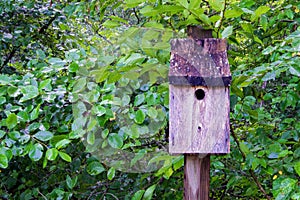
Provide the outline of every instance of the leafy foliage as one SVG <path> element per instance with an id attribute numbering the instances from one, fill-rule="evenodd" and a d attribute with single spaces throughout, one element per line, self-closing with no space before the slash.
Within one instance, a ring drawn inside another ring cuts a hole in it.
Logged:
<path id="1" fill-rule="evenodd" d="M 300 36 L 299 20 L 300 4 L 295 1 L 209 0 L 162 0 L 139 1 L 134 0 L 118 1 L 18 1 L 11 0 L 0 2 L 0 41 L 0 118 L 0 199 L 171 199 L 182 199 L 183 156 L 173 157 L 166 153 L 168 126 L 168 86 L 167 77 L 170 49 L 169 40 L 174 37 L 185 37 L 187 25 L 200 25 L 213 30 L 214 37 L 227 38 L 229 46 L 228 52 L 233 78 L 231 89 L 231 154 L 212 157 L 211 170 L 211 199 L 300 199 L 300 132 L 299 113 L 300 70 L 299 66 Z M 121 152 L 124 157 L 117 156 Z"/>

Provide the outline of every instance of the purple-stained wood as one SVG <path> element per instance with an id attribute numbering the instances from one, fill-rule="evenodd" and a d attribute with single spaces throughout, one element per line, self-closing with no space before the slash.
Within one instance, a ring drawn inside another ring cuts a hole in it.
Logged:
<path id="1" fill-rule="evenodd" d="M 207 156 L 203 158 L 199 158 L 199 155 L 185 155 L 185 157 L 184 164 L 185 162 L 184 169 L 184 200 L 208 200 L 209 198 L 209 190 L 210 172 L 209 174 L 210 168 L 210 157 L 208 154 Z"/>
<path id="2" fill-rule="evenodd" d="M 175 39 L 171 41 L 171 55 L 169 75 L 170 83 L 169 142 L 169 153 L 174 154 L 180 154 L 184 153 L 193 154 L 212 154 L 229 153 L 230 149 L 229 138 L 229 113 L 230 109 L 229 92 L 229 87 L 231 80 L 231 75 L 227 57 L 226 46 L 226 41 L 222 39 L 206 38 L 196 38 L 196 33 L 191 38 L 183 39 Z M 204 94 L 203 98 L 199 100 L 196 94 L 200 89 Z M 191 27 L 188 32 L 191 34 L 193 29 Z M 210 35 L 206 32 L 203 37 Z M 199 29 L 195 29 L 197 33 L 200 33 Z"/>

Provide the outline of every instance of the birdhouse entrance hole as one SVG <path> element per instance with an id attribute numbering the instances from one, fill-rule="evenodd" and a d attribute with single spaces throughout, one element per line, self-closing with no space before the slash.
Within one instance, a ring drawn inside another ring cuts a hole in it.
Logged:
<path id="1" fill-rule="evenodd" d="M 204 99 L 205 95 L 205 93 L 203 89 L 197 89 L 195 92 L 195 97 L 199 100 L 200 100 Z"/>

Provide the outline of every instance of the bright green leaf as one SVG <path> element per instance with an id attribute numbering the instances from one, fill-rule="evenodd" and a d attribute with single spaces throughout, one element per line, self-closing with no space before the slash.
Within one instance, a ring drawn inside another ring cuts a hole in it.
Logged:
<path id="1" fill-rule="evenodd" d="M 94 162 L 89 163 L 87 167 L 87 171 L 89 174 L 94 176 L 99 174 L 103 172 L 104 170 L 105 172 L 105 169 L 102 164 L 97 161 L 92 161 Z"/>
<path id="2" fill-rule="evenodd" d="M 53 148 L 49 149 L 46 151 L 46 158 L 51 161 L 54 161 L 57 157 L 59 153 L 57 149 Z"/>
<path id="3" fill-rule="evenodd" d="M 40 103 L 30 114 L 30 120 L 32 121 L 38 118 L 40 109 Z"/>
<path id="4" fill-rule="evenodd" d="M 17 124 L 18 120 L 17 119 L 17 115 L 13 113 L 11 113 L 11 115 L 10 113 L 6 119 L 6 126 L 10 129 L 14 128 Z"/>
<path id="5" fill-rule="evenodd" d="M 108 180 L 112 180 L 115 176 L 115 169 L 116 168 L 112 167 L 108 170 L 107 175 Z"/>
<path id="6" fill-rule="evenodd" d="M 270 9 L 270 7 L 266 6 L 261 6 L 255 10 L 251 17 L 251 20 L 252 22 L 259 18 L 261 15 L 267 13 Z"/>
<path id="7" fill-rule="evenodd" d="M 0 139 L 6 135 L 6 132 L 2 130 L 0 130 Z"/>
<path id="8" fill-rule="evenodd" d="M 63 152 L 59 151 L 58 153 L 60 157 L 64 160 L 68 162 L 71 162 L 72 160 L 72 158 L 67 154 Z"/>
<path id="9" fill-rule="evenodd" d="M 110 133 L 112 134 L 109 134 L 108 138 L 108 142 L 111 147 L 119 149 L 123 146 L 123 141 L 122 137 L 115 133 Z"/>
<path id="10" fill-rule="evenodd" d="M 47 141 L 53 138 L 53 133 L 52 133 L 48 131 L 39 131 L 34 135 L 32 136 L 39 140 L 43 141 Z"/>
<path id="11" fill-rule="evenodd" d="M 221 34 L 223 39 L 226 38 L 227 38 L 231 35 L 233 30 L 233 26 L 228 26 L 230 27 L 227 27 L 223 30 Z"/>
<path id="12" fill-rule="evenodd" d="M 153 195 L 153 193 L 156 187 L 156 183 L 155 185 L 153 185 L 146 190 L 143 196 L 143 200 L 151 200 Z"/>
<path id="13" fill-rule="evenodd" d="M 55 148 L 59 149 L 64 148 L 70 143 L 71 143 L 71 140 L 67 139 L 62 139 L 64 140 L 60 140 L 60 141 L 56 143 Z"/>
<path id="14" fill-rule="evenodd" d="M 4 104 L 6 102 L 6 98 L 4 97 L 0 97 L 0 105 Z"/>
<path id="15" fill-rule="evenodd" d="M 134 106 L 138 106 L 143 103 L 145 99 L 145 95 L 144 94 L 140 94 L 136 96 L 134 102 Z"/>
<path id="16" fill-rule="evenodd" d="M 145 192 L 145 190 L 140 190 L 136 192 L 133 196 L 131 200 L 141 200 L 143 196 L 143 195 Z"/>
<path id="17" fill-rule="evenodd" d="M 155 119 L 156 118 L 158 114 L 157 110 L 153 107 L 150 107 L 147 111 L 147 115 L 152 118 Z"/>
<path id="18" fill-rule="evenodd" d="M 143 111 L 141 110 L 139 110 L 135 112 L 135 116 L 134 121 L 138 124 L 142 124 L 143 123 L 145 119 L 145 115 Z"/>
<path id="19" fill-rule="evenodd" d="M 8 166 L 8 159 L 6 155 L 4 154 L 0 154 L 0 168 L 7 168 Z"/>
<path id="20" fill-rule="evenodd" d="M 209 4 L 214 10 L 219 11 L 223 10 L 224 8 L 224 0 L 208 0 Z"/>
<path id="21" fill-rule="evenodd" d="M 67 175 L 66 182 L 69 189 L 73 189 L 76 185 L 78 178 L 76 175 L 75 178 L 72 179 L 69 175 Z"/>
<path id="22" fill-rule="evenodd" d="M 24 86 L 26 87 L 21 88 L 21 93 L 22 91 L 23 96 L 20 100 L 20 102 L 23 102 L 34 98 L 38 96 L 39 94 L 38 88 L 34 86 L 30 85 L 28 86 Z"/>
<path id="23" fill-rule="evenodd" d="M 41 144 L 35 143 L 37 144 L 32 145 L 31 147 L 28 155 L 31 160 L 36 161 L 40 160 L 42 158 L 43 152 L 43 148 Z"/>
<path id="24" fill-rule="evenodd" d="M 300 175 L 300 161 L 299 161 L 295 163 L 294 168 L 295 170 L 299 177 Z"/>
<path id="25" fill-rule="evenodd" d="M 95 133 L 93 131 L 89 131 L 87 135 L 87 143 L 91 145 L 93 145 L 95 141 Z"/>

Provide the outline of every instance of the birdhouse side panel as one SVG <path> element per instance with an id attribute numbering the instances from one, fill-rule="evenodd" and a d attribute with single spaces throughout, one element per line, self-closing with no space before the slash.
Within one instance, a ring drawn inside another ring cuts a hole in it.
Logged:
<path id="1" fill-rule="evenodd" d="M 207 87 L 199 86 L 195 87 L 185 86 L 178 86 L 170 85 L 170 118 L 169 151 L 171 154 L 192 153 L 229 153 L 229 91 L 228 87 Z M 204 96 L 203 99 L 198 100 L 195 94 L 199 90 L 204 92 Z"/>

